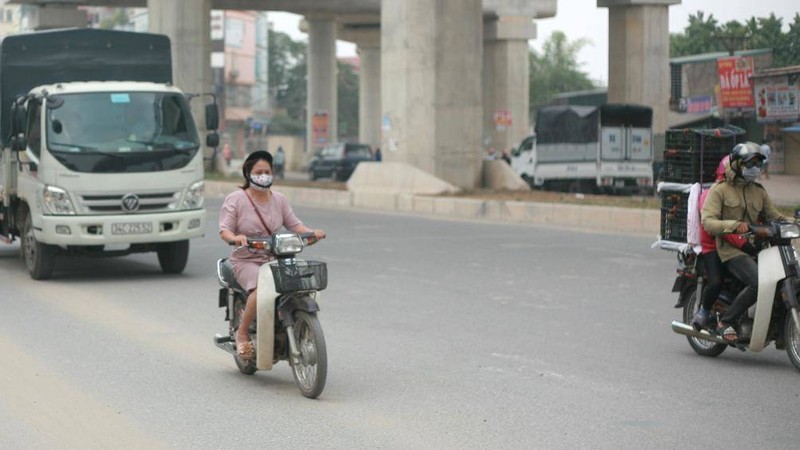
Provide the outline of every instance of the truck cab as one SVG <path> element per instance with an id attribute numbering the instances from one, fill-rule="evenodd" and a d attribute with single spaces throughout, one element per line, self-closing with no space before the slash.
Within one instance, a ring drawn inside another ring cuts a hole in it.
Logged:
<path id="1" fill-rule="evenodd" d="M 7 241 L 19 238 L 24 261 L 33 279 L 46 279 L 52 275 L 56 256 L 62 254 L 113 256 L 139 252 L 156 252 L 163 273 L 181 273 L 187 264 L 190 239 L 202 236 L 205 228 L 203 146 L 189 104 L 189 97 L 168 82 L 103 80 L 103 69 L 97 69 L 92 76 L 76 76 L 68 71 L 63 81 L 39 85 L 13 96 L 9 107 L 0 113 L 9 127 L 3 150 L 3 193 L 0 202 L 0 230 Z M 99 36 L 113 40 L 121 35 L 132 45 L 140 44 L 135 33 L 105 32 Z M 216 129 L 216 104 L 207 106 L 206 128 Z M 72 29 L 67 39 L 77 40 L 98 37 L 95 33 L 84 34 Z M 216 145 L 218 138 L 212 131 L 205 143 Z M 96 77 L 102 81 L 82 81 Z M 147 40 L 158 35 L 143 35 Z M 4 68 L 0 60 L 0 78 Z"/>

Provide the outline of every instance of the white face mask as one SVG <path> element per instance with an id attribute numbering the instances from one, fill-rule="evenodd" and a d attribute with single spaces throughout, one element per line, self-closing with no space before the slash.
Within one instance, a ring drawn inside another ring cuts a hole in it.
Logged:
<path id="1" fill-rule="evenodd" d="M 748 168 L 746 167 L 742 169 L 742 175 L 746 181 L 751 182 L 755 182 L 759 176 L 761 172 L 761 168 L 753 166 L 755 167 Z"/>
<path id="2" fill-rule="evenodd" d="M 250 177 L 251 187 L 256 190 L 261 191 L 267 190 L 273 183 L 273 179 L 272 175 L 266 174 L 261 174 L 257 175 L 251 174 Z"/>

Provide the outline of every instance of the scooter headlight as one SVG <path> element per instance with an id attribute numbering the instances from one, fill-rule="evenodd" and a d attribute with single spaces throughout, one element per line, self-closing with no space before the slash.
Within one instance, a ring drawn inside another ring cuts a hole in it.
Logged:
<path id="1" fill-rule="evenodd" d="M 800 238 L 800 225 L 793 223 L 782 223 L 780 226 L 780 237 L 786 239 L 793 239 Z"/>
<path id="2" fill-rule="evenodd" d="M 53 215 L 75 215 L 76 213 L 68 193 L 63 189 L 52 186 L 45 186 L 43 192 L 43 201 L 46 211 Z"/>
<path id="3" fill-rule="evenodd" d="M 301 237 L 295 234 L 280 234 L 275 236 L 275 245 L 274 243 L 273 253 L 279 256 L 288 255 L 292 255 L 301 252 L 304 246 Z"/>

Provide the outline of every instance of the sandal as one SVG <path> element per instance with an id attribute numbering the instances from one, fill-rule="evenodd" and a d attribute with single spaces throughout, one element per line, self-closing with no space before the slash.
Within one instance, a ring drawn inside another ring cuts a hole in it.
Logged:
<path id="1" fill-rule="evenodd" d="M 246 341 L 244 342 L 239 342 L 236 344 L 237 352 L 237 356 L 241 359 L 246 361 L 254 359 L 254 349 L 253 345 L 251 341 Z"/>
<path id="2" fill-rule="evenodd" d="M 723 323 L 719 321 L 717 329 L 717 335 L 727 342 L 733 344 L 738 340 L 737 330 L 732 326 L 723 324 Z"/>

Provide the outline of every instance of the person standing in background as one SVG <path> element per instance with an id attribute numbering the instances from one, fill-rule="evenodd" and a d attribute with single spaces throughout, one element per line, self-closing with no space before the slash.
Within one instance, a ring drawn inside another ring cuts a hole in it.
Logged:
<path id="1" fill-rule="evenodd" d="M 765 179 L 769 179 L 768 169 L 769 163 L 769 159 L 771 152 L 771 148 L 769 145 L 767 140 L 764 140 L 761 145 L 761 150 L 765 157 L 762 168 L 762 172 Z"/>

